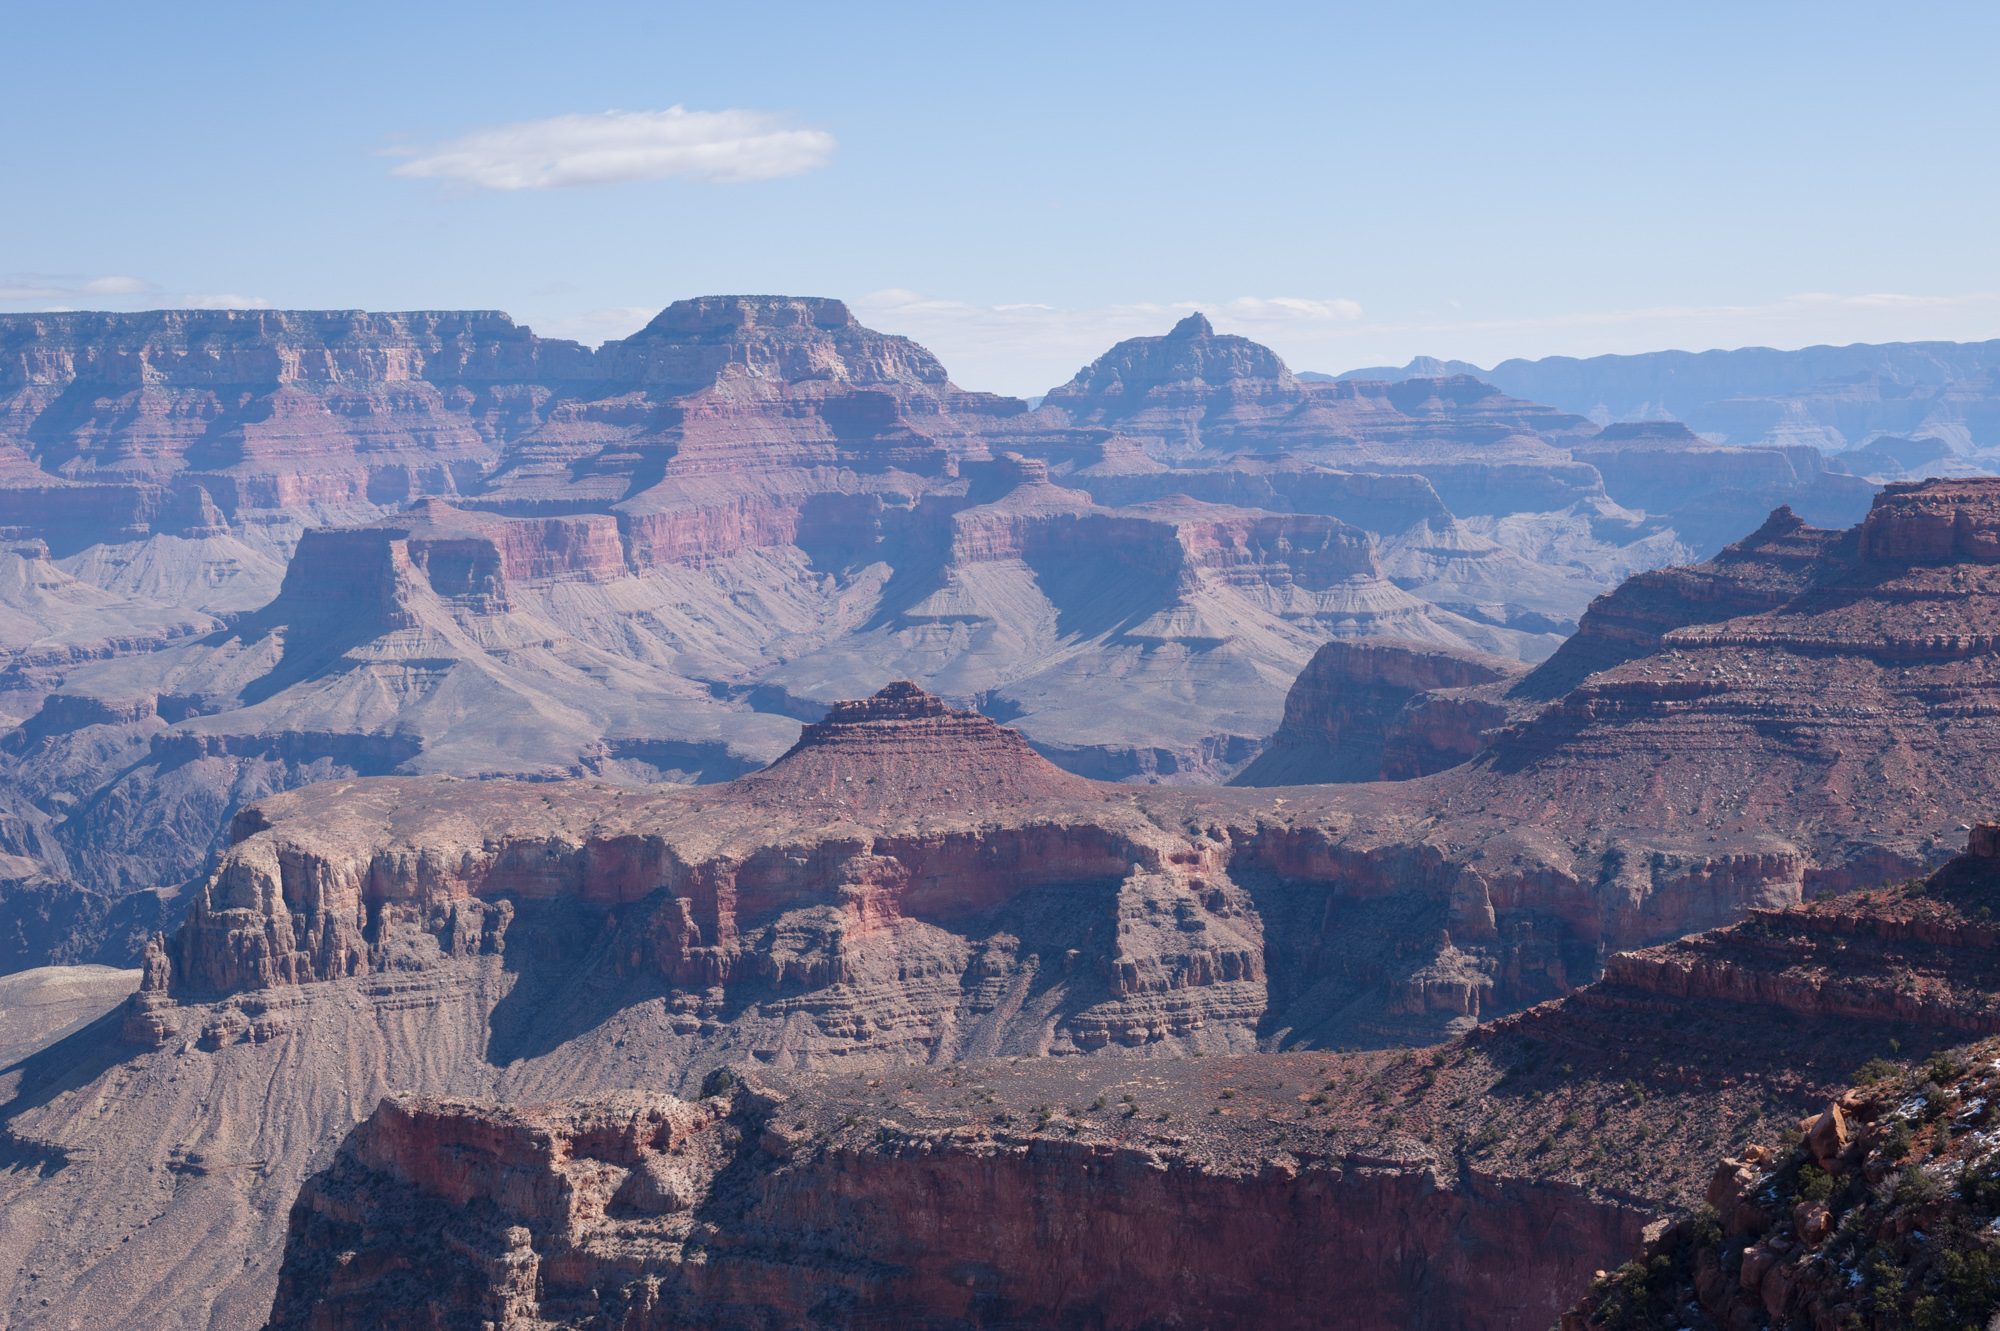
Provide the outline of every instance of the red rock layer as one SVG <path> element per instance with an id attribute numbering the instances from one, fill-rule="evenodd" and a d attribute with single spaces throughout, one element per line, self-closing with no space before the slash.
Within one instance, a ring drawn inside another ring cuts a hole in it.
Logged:
<path id="1" fill-rule="evenodd" d="M 995 1140 L 982 1134 L 812 1131 L 834 1106 L 744 1092 L 692 1104 L 638 1095 L 531 1110 L 431 1101 L 388 1101 L 352 1135 L 332 1169 L 309 1182 L 292 1214 L 287 1256 L 269 1326 L 334 1331 L 481 1323 L 505 1331 L 563 1323 L 627 1328 L 916 1325 L 963 1328 L 1080 1323 L 1111 1329 L 1183 1323 L 1318 1327 L 1335 1307 L 1355 1326 L 1539 1327 L 1549 1315 L 1546 1291 L 1574 1284 L 1577 1258 L 1637 1232 L 1633 1215 L 1558 1186 L 1469 1181 L 1445 1188 L 1418 1162 L 1293 1153 L 1280 1130 L 1220 1161 L 1200 1152 L 1096 1140 Z"/>
<path id="2" fill-rule="evenodd" d="M 1472 758 L 1486 735 L 1510 717 L 1499 695 L 1525 668 L 1501 659 L 1390 640 L 1331 641 L 1317 652 L 1288 693 L 1284 720 L 1263 755 L 1235 778 L 1233 784 L 1257 786 L 1408 778 L 1440 771 Z M 1479 686 L 1501 686 L 1468 695 Z"/>

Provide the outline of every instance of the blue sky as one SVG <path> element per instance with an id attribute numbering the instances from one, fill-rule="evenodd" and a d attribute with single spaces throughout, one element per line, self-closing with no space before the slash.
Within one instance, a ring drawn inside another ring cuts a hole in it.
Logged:
<path id="1" fill-rule="evenodd" d="M 919 337 L 969 386 L 1038 393 L 1118 337 L 1163 329 L 1188 307 L 1276 346 L 1296 367 L 1332 370 L 1426 354 L 1472 358 L 1727 345 L 2000 336 L 2000 6 L 1982 5 L 998 5 L 99 4 L 10 5 L 0 158 L 0 309 L 262 303 L 286 307 L 500 307 L 545 332 L 600 341 L 682 295 L 744 290 L 843 296 L 873 325 Z"/>

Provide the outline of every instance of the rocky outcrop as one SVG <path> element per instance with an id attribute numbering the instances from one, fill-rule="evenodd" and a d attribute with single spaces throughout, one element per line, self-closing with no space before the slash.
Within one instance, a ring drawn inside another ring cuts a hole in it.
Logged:
<path id="1" fill-rule="evenodd" d="M 1672 630 L 1775 608 L 1804 590 L 1839 533 L 1810 526 L 1788 507 L 1779 507 L 1755 531 L 1698 566 L 1665 568 L 1639 574 L 1592 602 L 1581 619 L 1576 634 L 1520 684 L 1519 691 L 1531 698 L 1553 698 L 1596 672 L 1657 650 Z"/>
<path id="2" fill-rule="evenodd" d="M 1926 881 L 1757 918 L 1738 928 L 1617 962 L 1606 978 L 1607 1000 L 1622 988 L 1662 996 L 1679 1005 L 1720 1004 L 1800 1018 L 1813 1032 L 1843 1032 L 1878 1048 L 1863 1032 L 1887 1028 L 1904 1034 L 1889 1050 L 1909 1061 L 1857 1060 L 1860 1084 L 1820 1100 L 1779 1145 L 1751 1144 L 1716 1163 L 1700 1209 L 1651 1240 L 1633 1260 L 1600 1280 L 1563 1322 L 1565 1328 L 1846 1326 L 1981 1325 L 2000 1308 L 1990 1240 L 1999 1199 L 1989 1105 L 2000 1102 L 1994 1035 L 2000 1034 L 2000 936 L 1991 919 L 2000 888 L 2000 827 L 1974 828 L 1970 850 Z"/>
<path id="3" fill-rule="evenodd" d="M 1589 433 L 1587 422 L 1503 396 L 1489 384 L 1464 376 L 1392 384 L 1300 381 L 1271 350 L 1242 337 L 1216 333 L 1204 315 L 1184 317 L 1167 335 L 1124 340 L 1046 396 L 1040 409 L 1014 428 L 1048 434 L 1081 428 L 1115 431 L 1165 458 L 1276 450 L 1386 460 L 1400 443 L 1406 461 L 1482 450 L 1500 442 Z M 1560 467 L 1562 456 L 1540 443 L 1545 460 Z M 1424 470 L 1404 465 L 1387 468 L 1394 471 Z"/>
<path id="4" fill-rule="evenodd" d="M 1931 1058 L 1917 1077 L 1841 1093 L 1848 1070 L 1873 1053 L 1917 1059 L 1963 1032 L 2000 1030 L 2000 938 L 1976 908 L 1995 893 L 1997 831 L 1924 885 L 1780 911 L 1640 958 L 1619 958 L 1602 982 L 1417 1057 L 1273 1054 L 1201 1060 L 1160 1076 L 1110 1066 L 980 1065 L 744 1087 L 718 1073 L 698 1103 L 635 1095 L 535 1108 L 412 1100 L 386 1102 L 305 1188 L 294 1211 L 273 1326 L 427 1325 L 480 1315 L 503 1327 L 558 1315 L 636 1325 L 857 1325 L 879 1317 L 972 1327 L 1081 1317 L 1112 1327 L 1181 1319 L 1318 1325 L 1333 1302 L 1355 1326 L 1535 1326 L 1644 1234 L 1648 1255 L 1592 1292 L 1570 1325 L 1757 1325 L 1854 1305 L 1857 1284 L 1896 1292 L 1858 1305 L 1899 1326 L 1919 1296 L 1970 1296 L 1916 1231 L 1973 1234 L 1994 1200 L 1960 1183 L 1976 1215 L 1948 1196 L 1953 1169 L 1984 1179 L 1985 1055 Z M 1788 1154 L 1753 1147 L 1712 1172 L 1703 1152 L 1796 1122 L 1798 1146 Z M 1985 1021 L 1940 1032 L 1938 1004 L 1912 1006 L 1898 994 L 1957 994 L 1953 1011 Z M 1673 982 L 1658 958 L 1692 950 L 1709 963 Z M 1671 1226 L 1657 1212 L 1702 1204 L 1715 1213 Z M 1332 1248 L 1368 1258 L 1335 1265 L 1294 1256 Z M 1877 1251 L 1832 1237 L 1866 1220 Z M 1922 1199 L 1898 1181 L 1913 1169 L 1933 1185 Z M 1832 1002 L 1800 1000 L 1815 982 Z"/>
<path id="5" fill-rule="evenodd" d="M 1817 956 L 1757 947 L 1762 917 L 1718 943 L 1730 965 L 1781 980 L 1651 984 L 1644 966 L 1421 1053 L 1300 1050 L 1172 1061 L 1099 1058 L 980 1060 L 1024 1045 L 963 1045 L 927 1066 L 894 1062 L 899 1016 L 874 1008 L 868 1036 L 886 1057 L 851 1073 L 781 1075 L 783 1046 L 730 1044 L 704 1016 L 655 984 L 619 988 L 641 934 L 596 949 L 577 919 L 548 911 L 560 889 L 523 845 L 513 850 L 519 904 L 492 953 L 425 951 L 386 914 L 376 937 L 400 942 L 395 966 L 316 984 L 268 987 L 217 1001 L 162 1002 L 167 957 L 157 956 L 126 1020 L 159 1033 L 119 1052 L 82 1033 L 35 1063 L 7 1118 L 11 1150 L 67 1162 L 9 1193 L 7 1236 L 42 1275 L 0 1281 L 15 1323 L 47 1324 L 37 1299 L 89 1297 L 113 1313 L 167 1297 L 224 1325 L 383 1325 L 614 1318 L 841 1325 L 896 1315 L 958 1326 L 1041 1320 L 1084 1310 L 1107 1325 L 1149 1325 L 1169 1302 L 1226 1320 L 1319 1321 L 1332 1300 L 1352 1325 L 1542 1327 L 1667 1214 L 1698 1205 L 1716 1156 L 1822 1113 L 1861 1059 L 1928 1056 L 1941 1036 L 1892 1005 L 1809 1017 L 1788 997 L 1795 973 L 1903 964 L 1818 926 L 1825 910 L 1979 925 L 1977 904 L 1992 891 L 1991 860 L 1967 860 L 1920 892 L 1882 893 L 1780 913 L 1786 930 L 1822 939 Z M 357 785 L 340 800 L 356 827 L 316 820 L 322 854 L 353 831 L 429 839 L 407 786 Z M 1917 989 L 1957 992 L 1967 1012 L 1995 953 L 1969 933 L 1914 957 Z M 1406 1002 L 1443 1004 L 1478 971 L 1472 953 L 1446 948 L 1411 974 Z M 1342 1003 L 1325 987 L 1270 1032 L 1273 1044 L 1316 1043 L 1298 1016 Z M 1382 897 L 1400 902 L 1420 876 L 1415 860 L 1377 863 Z M 253 1219 L 287 1203 L 306 1171 L 281 1271 L 276 1234 Z M 1852 1118 L 1811 1135 L 1833 1159 L 1868 1136 Z M 826 990 L 782 1009 L 787 1024 L 829 1015 Z M 1294 1259 L 1293 1240 L 1357 1255 L 1351 1264 Z M 398 1092 L 334 1157 L 320 1153 L 394 1088 Z M 244 822 L 245 847 L 284 826 L 278 809 Z M 625 891 L 610 858 L 578 890 Z M 1299 875 L 1310 849 L 1299 844 L 1266 866 Z M 592 798 L 589 816 L 615 824 L 617 799 Z M 903 964 L 896 986 L 921 991 L 925 976 Z M 720 1063 L 757 1087 L 726 1089 Z M 1267 1277 L 1247 1252 L 1284 1258 Z"/>
<path id="6" fill-rule="evenodd" d="M 694 1103 L 636 1095 L 529 1110 L 439 1101 L 388 1101 L 352 1134 L 330 1169 L 308 1182 L 294 1210 L 271 1328 L 393 1328 L 480 1323 L 509 1331 L 560 1322 L 633 1328 L 910 1325 L 965 1328 L 1078 1321 L 1119 1329 L 1186 1321 L 1320 1327 L 1334 1306 L 1355 1326 L 1522 1328 L 1548 1316 L 1546 1291 L 1575 1284 L 1579 1259 L 1637 1231 L 1632 1213 L 1563 1187 L 1467 1178 L 1448 1183 L 1416 1152 L 1402 1159 L 1328 1154 L 1276 1124 L 1231 1134 L 1211 1127 L 1172 1145 L 1086 1123 L 1035 1132 L 825 1126 L 839 1105 L 743 1090 Z M 1320 1260 L 1335 1248 L 1353 1260 Z"/>
<path id="7" fill-rule="evenodd" d="M 910 812 L 930 800 L 985 811 L 1021 804 L 1048 804 L 1099 797 L 1091 783 L 1061 770 L 1033 750 L 1018 733 L 976 713 L 955 709 L 908 681 L 896 681 L 865 700 L 836 703 L 823 721 L 806 725 L 797 744 L 771 767 L 743 780 L 751 798 L 797 809 L 820 808 L 850 819 Z"/>
<path id="8" fill-rule="evenodd" d="M 1470 759 L 1481 747 L 1485 735 L 1510 719 L 1501 693 L 1524 669 L 1504 660 L 1379 639 L 1328 643 L 1314 656 L 1288 695 L 1284 720 L 1262 755 L 1234 779 L 1238 785 L 1277 785 L 1409 778 L 1439 771 Z"/>

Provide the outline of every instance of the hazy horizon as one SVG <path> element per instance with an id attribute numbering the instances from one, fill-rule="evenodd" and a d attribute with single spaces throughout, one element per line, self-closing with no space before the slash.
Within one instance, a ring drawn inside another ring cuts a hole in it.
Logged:
<path id="1" fill-rule="evenodd" d="M 1987 234 L 2000 186 L 1963 151 L 2000 113 L 1986 58 L 2000 36 L 2000 10 L 1935 6 L 1886 24 L 1861 5 L 1685 6 L 1653 13 L 1556 4 L 1407 16 L 1359 7 L 1274 6 L 1226 25 L 1196 7 L 1012 7 L 1003 15 L 881 5 L 866 24 L 803 6 L 737 13 L 612 4 L 556 19 L 530 5 L 399 8 L 363 2 L 339 15 L 44 7 L 11 15 L 19 61 L 0 166 L 31 201 L 0 218 L 0 307 L 503 308 L 542 333 L 594 342 L 629 332 L 676 296 L 723 291 L 842 294 L 867 324 L 917 338 L 969 385 L 1041 393 L 1120 338 L 1162 330 L 1189 309 L 1274 347 L 1294 367 L 1329 372 L 1429 355 L 1474 361 L 1719 347 L 1991 338 L 2000 334 L 2000 253 Z"/>

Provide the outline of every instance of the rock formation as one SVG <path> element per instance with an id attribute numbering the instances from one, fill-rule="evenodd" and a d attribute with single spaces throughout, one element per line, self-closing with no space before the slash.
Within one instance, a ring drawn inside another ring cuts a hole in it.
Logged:
<path id="1" fill-rule="evenodd" d="M 715 1073 L 697 1102 L 630 1093 L 531 1108 L 404 1098 L 384 1103 L 305 1187 L 293 1211 L 273 1326 L 431 1325 L 482 1316 L 503 1327 L 556 1317 L 662 1324 L 855 1326 L 884 1316 L 954 1327 L 1075 1317 L 1114 1327 L 1181 1319 L 1319 1325 L 1335 1303 L 1354 1326 L 1533 1326 L 1645 1236 L 1670 1261 L 1633 1264 L 1592 1295 L 1584 1325 L 1686 1325 L 1692 1289 L 1723 1326 L 1736 1304 L 1780 1314 L 1853 1299 L 1867 1246 L 1827 1239 L 1866 1179 L 1886 1201 L 1898 1162 L 1926 1148 L 1908 1129 L 1875 1167 L 1900 1115 L 1935 1149 L 1985 1102 L 1967 1072 L 1985 1062 L 1933 1050 L 2000 1029 L 2000 933 L 1976 911 L 1994 891 L 1994 828 L 1929 884 L 1781 911 L 1617 963 L 1601 983 L 1420 1055 L 1263 1054 L 1174 1064 L 1008 1062 L 811 1079 Z M 1878 1247 L 1915 1269 L 1895 1276 L 1900 1312 L 1951 1276 L 1897 1218 L 1912 1209 L 1901 1193 L 1871 1224 Z M 1919 1062 L 1953 1089 L 1840 1091 L 1851 1069 Z M 1789 1159 L 1753 1146 L 1710 1178 L 1713 1153 L 1798 1121 L 1805 1131 Z M 1669 1226 L 1706 1197 L 1720 1215 Z M 1335 1264 L 1300 1256 L 1332 1249 L 1368 1258 Z M 1953 1152 L 1983 1162 L 1982 1133 Z M 1661 1299 L 1677 1271 L 1690 1291 Z"/>
<path id="2" fill-rule="evenodd" d="M 1609 1327 L 1980 1326 L 2000 1310 L 2000 1282 L 1990 1238 L 2000 1201 L 1989 1105 L 1998 1103 L 1995 983 L 2000 974 L 1993 906 L 2000 893 L 2000 827 L 1974 828 L 1971 851 L 1928 880 L 1798 911 L 1763 915 L 1732 931 L 1624 960 L 1614 969 L 1655 992 L 1712 993 L 1805 1017 L 1820 1030 L 1888 1020 L 1928 1035 L 1937 1053 L 1900 1064 L 1878 1057 L 1858 1065 L 1859 1084 L 1837 1092 L 1779 1141 L 1751 1143 L 1718 1161 L 1699 1208 L 1650 1241 L 1638 1257 L 1599 1282 L 1562 1323 L 1570 1331 Z"/>
<path id="3" fill-rule="evenodd" d="M 1373 638 L 1329 643 L 1314 655 L 1288 695 L 1284 720 L 1263 754 L 1234 779 L 1237 785 L 1281 785 L 1408 778 L 1439 771 L 1470 759 L 1480 750 L 1485 736 L 1509 719 L 1503 688 L 1525 671 L 1517 663 Z M 1477 692 L 1474 686 L 1501 686 Z"/>
<path id="4" fill-rule="evenodd" d="M 1267 1121 L 1183 1130 L 1136 1127 L 1131 1091 L 1114 1112 L 1048 1108 L 1014 1128 L 985 1121 L 933 1127 L 911 1104 L 862 1126 L 851 1121 L 874 1106 L 851 1091 L 788 1096 L 760 1086 L 692 1103 L 633 1094 L 535 1109 L 424 1100 L 387 1101 L 350 1137 L 329 1169 L 309 1181 L 294 1209 L 271 1328 L 392 1328 L 481 1323 L 501 1328 L 612 1324 L 631 1328 L 908 1325 L 955 1327 L 1066 1323 L 1125 1328 L 1189 1322 L 1320 1327 L 1336 1306 L 1366 1325 L 1516 1327 L 1549 1315 L 1549 1292 L 1579 1283 L 1578 1261 L 1637 1232 L 1629 1212 L 1566 1187 L 1493 1180 L 1442 1181 L 1421 1153 L 1344 1154 L 1284 1096 L 1266 1096 Z"/>
<path id="5" fill-rule="evenodd" d="M 1255 755 L 1298 671 L 1325 640 L 1385 634 L 1535 660 L 1554 650 L 1581 605 L 1618 573 L 1680 552 L 1672 530 L 1602 501 L 1594 472 L 1565 451 L 1580 422 L 1464 384 L 1388 388 L 1299 384 L 1267 349 L 1188 325 L 1110 354 L 1047 409 L 959 389 L 922 347 L 862 327 L 838 301 L 716 296 L 677 303 L 636 335 L 593 351 L 538 337 L 494 313 L 225 312 L 0 317 L 0 519 L 31 555 L 0 599 L 18 619 L 2 772 L 26 804 L 4 964 L 120 953 L 132 929 L 110 918 L 133 888 L 173 892 L 197 875 L 236 806 L 261 794 L 327 778 L 400 772 L 598 776 L 617 781 L 726 778 L 770 759 L 826 704 L 903 675 L 1011 721 L 1057 762 L 1085 775 L 1140 781 L 1221 780 Z M 1169 468 L 1099 421 L 1203 420 L 1217 446 Z M 1439 495 L 1468 511 L 1589 501 L 1536 526 L 1474 531 Z"/>

